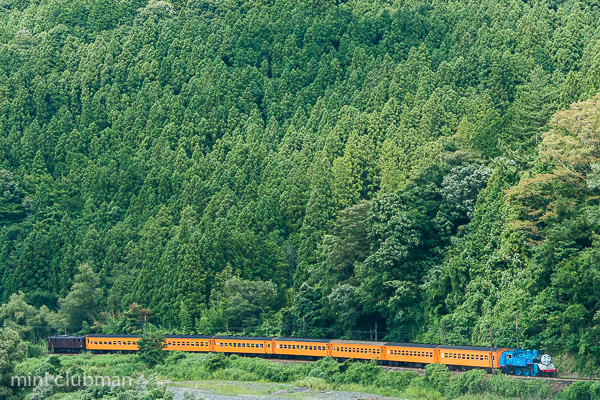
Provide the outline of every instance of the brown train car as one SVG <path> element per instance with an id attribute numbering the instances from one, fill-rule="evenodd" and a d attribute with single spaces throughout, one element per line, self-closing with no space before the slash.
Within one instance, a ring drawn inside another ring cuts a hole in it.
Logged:
<path id="1" fill-rule="evenodd" d="M 392 364 L 406 363 L 429 364 L 438 362 L 438 345 L 426 344 L 386 342 L 384 346 L 383 360 L 389 361 Z"/>
<path id="2" fill-rule="evenodd" d="M 52 336 L 48 337 L 48 352 L 65 353 L 74 353 L 83 352 L 85 349 L 85 337 L 81 336 L 76 336 L 61 335 L 57 336 Z"/>
<path id="3" fill-rule="evenodd" d="M 141 338 L 136 335 L 86 335 L 86 348 L 96 353 L 99 352 L 112 352 L 116 351 L 131 352 L 138 350 L 137 341 Z"/>
<path id="4" fill-rule="evenodd" d="M 212 352 L 213 350 L 212 336 L 204 335 L 165 335 L 165 342 L 166 345 L 165 350 L 172 351 L 199 352 Z"/>
<path id="5" fill-rule="evenodd" d="M 234 336 L 229 336 L 224 335 L 220 336 L 214 336 L 212 340 L 213 342 L 213 351 L 216 352 L 243 354 L 273 354 L 272 337 L 256 337 Z"/>
<path id="6" fill-rule="evenodd" d="M 335 358 L 367 359 L 368 360 L 373 359 L 380 360 L 382 356 L 382 351 L 384 343 L 380 342 L 364 341 L 338 340 L 330 340 L 330 355 Z"/>
<path id="7" fill-rule="evenodd" d="M 492 361 L 493 363 L 493 368 L 499 368 L 499 359 L 502 353 L 509 349 L 503 348 L 493 348 L 491 351 L 489 347 L 467 346 L 456 346 L 442 345 L 437 347 L 439 352 L 439 363 L 447 365 L 453 369 L 469 369 L 474 367 L 481 368 L 492 368 Z"/>
<path id="8" fill-rule="evenodd" d="M 273 338 L 274 354 L 286 356 L 287 355 L 313 357 L 326 357 L 330 354 L 329 349 L 329 339 L 292 338 L 278 337 Z"/>

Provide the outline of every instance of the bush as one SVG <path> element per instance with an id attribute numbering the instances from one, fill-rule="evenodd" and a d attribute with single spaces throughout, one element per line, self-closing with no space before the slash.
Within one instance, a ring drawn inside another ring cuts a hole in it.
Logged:
<path id="1" fill-rule="evenodd" d="M 178 361 L 184 359 L 188 356 L 185 352 L 178 351 L 169 352 L 169 353 L 167 357 L 166 364 L 172 365 L 177 364 Z"/>
<path id="2" fill-rule="evenodd" d="M 384 373 L 380 374 L 374 384 L 375 386 L 380 387 L 384 387 L 393 389 L 398 390 L 403 390 L 407 388 L 413 379 L 417 378 L 418 376 L 417 372 L 411 371 L 401 372 L 391 371 L 393 372 Z"/>
<path id="3" fill-rule="evenodd" d="M 596 400 L 600 399 L 600 384 L 594 383 L 592 382 L 576 381 L 569 386 L 561 393 L 561 397 L 566 400 Z"/>
<path id="4" fill-rule="evenodd" d="M 377 365 L 375 361 L 372 361 L 368 363 L 358 362 L 353 362 L 344 373 L 337 375 L 335 382 L 339 384 L 345 384 L 356 383 L 364 385 L 369 385 L 373 384 L 381 373 L 383 373 L 382 369 Z"/>
<path id="5" fill-rule="evenodd" d="M 483 393 L 487 390 L 488 386 L 487 373 L 483 370 L 475 369 L 456 376 L 451 379 L 450 385 L 448 391 L 452 398 L 465 394 L 479 394 Z"/>
<path id="6" fill-rule="evenodd" d="M 162 364 L 166 357 L 167 353 L 164 349 L 166 345 L 164 337 L 156 334 L 152 334 L 148 336 L 142 336 L 137 343 L 138 345 L 138 350 L 137 355 L 141 361 L 150 366 L 154 366 L 157 364 Z"/>
<path id="7" fill-rule="evenodd" d="M 208 371 L 213 372 L 223 369 L 227 368 L 229 366 L 231 361 L 229 357 L 228 357 L 223 353 L 217 353 L 217 354 L 208 360 L 206 366 L 208 370 Z"/>
<path id="8" fill-rule="evenodd" d="M 318 361 L 310 365 L 310 370 L 308 374 L 309 377 L 319 378 L 331 383 L 334 382 L 337 376 L 340 372 L 340 366 L 338 362 L 334 359 L 330 357 L 326 357 L 318 360 Z"/>
<path id="9" fill-rule="evenodd" d="M 497 374 L 489 378 L 487 385 L 487 391 L 505 397 L 513 397 L 529 399 L 535 399 L 533 398 L 543 399 L 552 398 L 550 387 L 547 382 L 543 380 L 533 379 L 528 380 L 524 379 L 517 379 L 506 376 L 502 374 Z"/>
<path id="10" fill-rule="evenodd" d="M 46 354 L 47 350 L 47 348 L 45 344 L 41 343 L 39 344 L 27 343 L 27 357 L 30 358 L 39 358 L 44 354 Z"/>
<path id="11" fill-rule="evenodd" d="M 427 388 L 439 391 L 440 393 L 444 393 L 447 389 L 449 385 L 451 378 L 451 373 L 445 365 L 434 363 L 426 366 L 425 371 L 423 378 L 423 385 Z"/>

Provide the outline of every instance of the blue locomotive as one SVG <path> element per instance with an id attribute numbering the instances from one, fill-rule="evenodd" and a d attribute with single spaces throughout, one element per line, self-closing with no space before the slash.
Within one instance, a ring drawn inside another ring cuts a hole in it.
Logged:
<path id="1" fill-rule="evenodd" d="M 541 354 L 536 350 L 514 349 L 516 350 L 508 350 L 503 352 L 499 360 L 499 364 L 500 370 L 504 373 L 512 375 L 520 375 L 536 377 L 539 374 L 547 376 L 551 376 L 555 374 L 557 370 L 552 363 L 549 355 L 545 354 Z"/>

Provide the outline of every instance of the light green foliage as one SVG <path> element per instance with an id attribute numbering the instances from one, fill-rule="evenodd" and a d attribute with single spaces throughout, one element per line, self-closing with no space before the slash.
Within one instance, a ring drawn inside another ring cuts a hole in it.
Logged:
<path id="1" fill-rule="evenodd" d="M 11 295 L 8 302 L 0 306 L 0 324 L 17 332 L 23 339 L 30 340 L 45 338 L 48 334 L 52 333 L 51 327 L 59 326 L 60 322 L 60 317 L 45 306 L 38 309 L 26 302 L 24 293 L 20 292 Z"/>
<path id="2" fill-rule="evenodd" d="M 18 333 L 8 328 L 0 328 L 0 398 L 1 400 L 12 398 L 14 388 L 10 385 L 11 373 L 13 373 L 15 365 L 26 357 L 27 351 L 26 345 L 20 338 Z"/>
<path id="3" fill-rule="evenodd" d="M 73 285 L 70 291 L 65 298 L 60 300 L 60 315 L 69 321 L 68 322 L 76 326 L 85 321 L 95 322 L 99 311 L 100 301 L 102 297 L 103 289 L 98 287 L 100 282 L 98 276 L 94 272 L 89 264 L 81 264 L 78 269 L 79 273 L 75 276 Z"/>

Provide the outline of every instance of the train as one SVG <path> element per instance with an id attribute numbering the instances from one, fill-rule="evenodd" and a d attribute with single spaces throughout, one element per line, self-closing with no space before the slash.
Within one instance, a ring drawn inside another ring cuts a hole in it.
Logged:
<path id="1" fill-rule="evenodd" d="M 549 355 L 537 350 L 471 346 L 461 346 L 430 344 L 302 338 L 239 336 L 227 335 L 168 335 L 164 337 L 165 350 L 172 351 L 233 354 L 272 358 L 297 358 L 311 360 L 327 357 L 331 357 L 340 361 L 349 360 L 374 360 L 383 365 L 415 367 L 423 368 L 428 364 L 437 363 L 446 365 L 452 370 L 484 369 L 490 371 L 495 368 L 508 375 L 541 376 L 552 376 L 558 373 Z M 91 334 L 86 336 L 73 336 L 61 335 L 48 337 L 48 348 L 50 353 L 76 353 L 86 351 L 97 353 L 135 353 L 140 335 L 113 335 Z"/>

